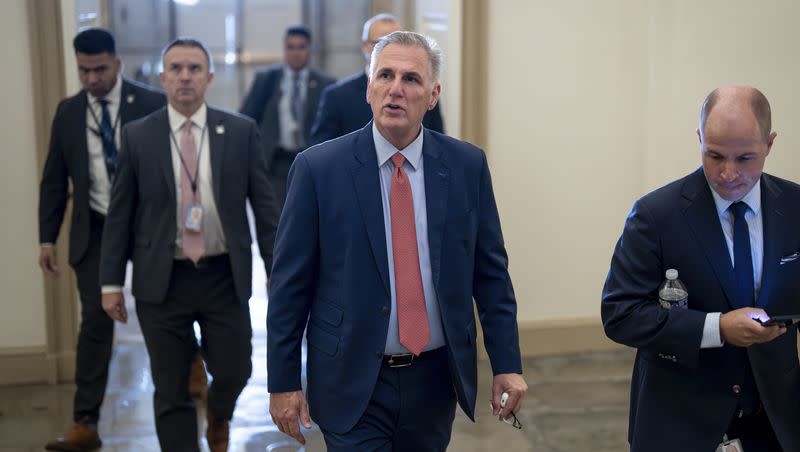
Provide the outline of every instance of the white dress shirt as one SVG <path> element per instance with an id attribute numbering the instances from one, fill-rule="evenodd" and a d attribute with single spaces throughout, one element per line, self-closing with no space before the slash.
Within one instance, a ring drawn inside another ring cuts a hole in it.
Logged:
<path id="1" fill-rule="evenodd" d="M 98 100 L 101 98 L 92 96 L 87 90 L 86 130 L 88 154 L 89 158 L 89 208 L 106 216 L 110 199 L 111 183 L 109 179 L 105 162 L 105 156 L 100 132 L 102 119 L 102 108 Z M 121 129 L 119 119 L 119 114 L 121 99 L 121 90 L 122 80 L 119 75 L 113 87 L 103 98 L 108 101 L 107 107 L 110 115 L 111 123 L 114 128 L 115 143 L 119 152 Z"/>
<path id="2" fill-rule="evenodd" d="M 199 155 L 198 189 L 200 193 L 203 210 L 203 230 L 205 245 L 205 256 L 212 256 L 227 253 L 227 247 L 225 238 L 214 197 L 210 159 L 210 152 L 209 133 L 217 133 L 215 125 L 207 125 L 207 108 L 204 103 L 189 119 L 193 124 L 192 131 Z M 175 255 L 176 259 L 186 259 L 182 247 L 182 235 L 186 213 L 181 210 L 181 196 L 180 185 L 182 177 L 188 177 L 181 161 L 180 150 L 175 146 L 181 142 L 182 128 L 187 118 L 169 105 L 168 110 L 169 125 L 172 136 L 170 143 L 173 171 L 175 177 L 176 197 L 176 219 L 177 227 Z M 219 148 L 216 152 L 223 152 Z"/>
<path id="3" fill-rule="evenodd" d="M 298 142 L 297 135 L 302 135 L 296 133 L 302 126 L 302 116 L 296 120 L 292 117 L 291 108 L 291 102 L 295 72 L 288 65 L 284 65 L 280 89 L 281 96 L 278 107 L 280 131 L 280 147 L 291 150 L 303 148 L 306 143 Z M 300 88 L 299 92 L 300 96 L 300 104 L 304 106 L 308 83 L 309 71 L 308 67 L 305 67 L 298 72 Z M 302 109 L 298 114 L 303 115 Z"/>
<path id="4" fill-rule="evenodd" d="M 403 150 L 399 150 L 384 138 L 373 123 L 372 132 L 378 159 L 388 264 L 391 298 L 391 307 L 388 334 L 384 354 L 410 353 L 408 349 L 400 344 L 396 303 L 396 289 L 393 256 L 390 203 L 391 181 L 394 165 L 390 158 L 399 151 L 406 159 L 403 168 L 409 179 L 412 191 L 419 263 L 431 338 L 424 348 L 425 351 L 435 349 L 445 345 L 444 336 L 437 297 L 432 278 L 427 226 L 427 214 L 424 175 L 424 160 L 422 154 L 424 129 L 421 128 L 418 137 Z"/>
<path id="5" fill-rule="evenodd" d="M 745 219 L 748 225 L 753 267 L 754 281 L 754 299 L 758 299 L 763 272 L 763 221 L 761 209 L 761 192 L 759 180 L 741 201 L 747 204 L 748 208 L 745 214 Z M 733 247 L 733 232 L 734 214 L 728 209 L 734 201 L 727 201 L 721 197 L 711 188 L 712 193 L 720 222 L 726 242 L 732 264 L 735 266 Z M 707 348 L 720 347 L 724 344 L 720 335 L 719 320 L 721 313 L 708 313 L 705 320 L 701 348 Z"/>

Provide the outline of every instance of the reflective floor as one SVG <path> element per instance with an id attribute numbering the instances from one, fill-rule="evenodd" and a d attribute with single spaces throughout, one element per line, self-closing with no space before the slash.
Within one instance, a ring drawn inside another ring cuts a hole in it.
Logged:
<path id="1" fill-rule="evenodd" d="M 596 452 L 617 452 L 627 450 L 626 438 L 629 382 L 633 355 L 629 350 L 613 352 L 556 356 L 525 360 L 525 375 L 530 388 L 523 410 L 517 415 L 524 428 L 519 431 L 491 417 L 488 405 L 491 377 L 488 361 L 480 364 L 480 387 L 486 403 L 479 397 L 476 424 L 458 412 L 449 451 L 465 452 L 496 451 L 571 452 L 589 450 Z M 106 399 L 101 412 L 99 431 L 104 444 L 103 452 L 143 452 L 159 450 L 153 421 L 152 398 L 153 386 L 149 371 L 149 362 L 133 308 L 129 306 L 130 322 L 126 325 L 118 325 Z M 325 451 L 324 442 L 317 426 L 305 433 L 308 442 L 305 447 L 279 432 L 267 414 L 265 303 L 264 274 L 254 274 L 254 296 L 250 303 L 253 328 L 253 374 L 238 403 L 232 423 L 230 452 Z M 0 386 L 0 452 L 42 451 L 46 440 L 70 426 L 73 385 Z M 198 419 L 201 435 L 205 432 L 203 407 L 198 404 Z M 208 451 L 205 439 L 200 438 L 202 450 Z"/>

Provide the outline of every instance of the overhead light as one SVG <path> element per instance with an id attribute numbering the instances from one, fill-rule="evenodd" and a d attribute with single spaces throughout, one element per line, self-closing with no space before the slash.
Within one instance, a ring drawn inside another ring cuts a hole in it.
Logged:
<path id="1" fill-rule="evenodd" d="M 197 4 L 198 2 L 198 0 L 173 0 L 175 3 L 187 6 L 193 6 Z"/>

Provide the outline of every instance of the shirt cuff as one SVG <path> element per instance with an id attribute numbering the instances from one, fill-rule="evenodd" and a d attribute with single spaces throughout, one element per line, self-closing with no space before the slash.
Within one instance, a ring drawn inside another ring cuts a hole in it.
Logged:
<path id="1" fill-rule="evenodd" d="M 701 349 L 708 348 L 717 348 L 722 347 L 724 343 L 720 336 L 720 329 L 719 325 L 721 312 L 715 312 L 713 313 L 708 313 L 705 319 L 702 338 L 700 346 Z"/>
<path id="2" fill-rule="evenodd" d="M 101 286 L 101 294 L 106 294 L 121 293 L 122 291 L 122 286 L 110 285 L 105 285 Z"/>

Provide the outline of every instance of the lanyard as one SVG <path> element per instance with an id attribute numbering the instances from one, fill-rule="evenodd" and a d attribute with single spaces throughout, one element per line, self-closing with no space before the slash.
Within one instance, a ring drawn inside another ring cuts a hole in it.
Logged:
<path id="1" fill-rule="evenodd" d="M 101 137 L 100 129 L 102 128 L 100 121 L 98 119 L 93 107 L 89 104 L 88 109 L 95 125 L 96 125 L 96 129 L 91 127 L 87 125 L 87 127 L 96 137 Z M 112 137 L 116 137 L 116 130 L 118 126 L 120 121 L 121 111 L 121 107 L 117 109 L 117 113 L 111 129 Z M 102 105 L 100 105 L 101 110 L 102 112 Z"/>
<path id="2" fill-rule="evenodd" d="M 190 182 L 193 195 L 196 195 L 197 187 L 197 183 L 199 178 L 200 158 L 203 146 L 207 124 L 206 122 L 201 131 L 201 138 L 197 153 L 196 165 L 194 177 L 193 178 L 184 159 L 179 145 L 172 130 L 170 130 L 170 136 L 177 151 L 185 173 Z"/>

